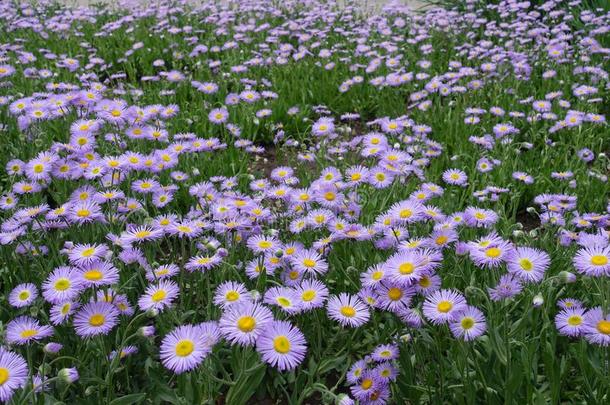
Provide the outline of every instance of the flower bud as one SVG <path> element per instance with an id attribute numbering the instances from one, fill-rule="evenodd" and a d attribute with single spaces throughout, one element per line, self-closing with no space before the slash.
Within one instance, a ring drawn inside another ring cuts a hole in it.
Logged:
<path id="1" fill-rule="evenodd" d="M 49 355 L 54 355 L 58 353 L 63 347 L 63 345 L 59 343 L 54 342 L 50 342 L 45 345 L 43 349 L 46 354 Z"/>
<path id="2" fill-rule="evenodd" d="M 60 380 L 67 384 L 71 384 L 75 382 L 79 379 L 79 374 L 76 368 L 63 368 L 58 372 L 58 376 Z"/>
<path id="3" fill-rule="evenodd" d="M 535 307 L 539 307 L 543 305 L 544 303 L 544 299 L 542 295 L 540 294 L 536 294 L 538 295 L 535 295 L 532 302 L 534 306 Z"/>
<path id="4" fill-rule="evenodd" d="M 147 326 L 143 326 L 138 329 L 137 333 L 138 335 L 146 338 L 153 337 L 155 332 L 155 327 L 151 325 Z"/>
<path id="5" fill-rule="evenodd" d="M 565 283 L 574 283 L 576 280 L 576 275 L 573 273 L 566 271 L 561 271 L 559 274 L 560 279 Z"/>

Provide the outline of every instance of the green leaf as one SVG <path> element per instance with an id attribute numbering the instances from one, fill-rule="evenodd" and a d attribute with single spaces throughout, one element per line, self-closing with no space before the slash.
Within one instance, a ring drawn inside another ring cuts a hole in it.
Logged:
<path id="1" fill-rule="evenodd" d="M 143 401 L 146 397 L 146 393 L 138 393 L 136 394 L 130 394 L 117 398 L 112 401 L 111 401 L 109 405 L 134 405 L 139 403 Z"/>

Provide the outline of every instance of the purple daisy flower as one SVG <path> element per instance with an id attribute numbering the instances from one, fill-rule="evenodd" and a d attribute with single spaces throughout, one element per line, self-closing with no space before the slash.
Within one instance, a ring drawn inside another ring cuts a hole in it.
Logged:
<path id="1" fill-rule="evenodd" d="M 38 291 L 35 285 L 31 283 L 24 283 L 15 287 L 10 293 L 8 299 L 10 305 L 16 308 L 20 308 L 29 306 L 38 296 Z"/>
<path id="2" fill-rule="evenodd" d="M 0 402 L 4 403 L 9 401 L 16 390 L 24 387 L 28 380 L 29 368 L 25 359 L 21 355 L 9 351 L 2 347 L 0 347 Z"/>
<path id="3" fill-rule="evenodd" d="M 573 259 L 573 264 L 577 271 L 583 274 L 594 277 L 610 276 L 610 246 L 603 247 L 601 246 L 593 246 L 589 247 L 586 247 L 577 251 Z"/>
<path id="4" fill-rule="evenodd" d="M 601 307 L 596 307 L 589 310 L 586 314 L 586 321 L 585 319 L 583 334 L 585 339 L 591 343 L 603 346 L 610 346 L 610 314 L 605 315 Z"/>
<path id="5" fill-rule="evenodd" d="M 566 308 L 559 312 L 555 317 L 555 324 L 560 334 L 567 336 L 574 337 L 580 336 L 584 330 L 587 317 L 587 309 L 580 307 L 575 307 L 573 308 Z"/>
<path id="6" fill-rule="evenodd" d="M 449 327 L 454 337 L 468 341 L 474 340 L 485 332 L 486 328 L 486 323 L 484 314 L 478 308 L 471 306 L 467 306 L 467 308 L 457 315 L 454 321 L 449 322 Z"/>
<path id="7" fill-rule="evenodd" d="M 229 306 L 225 311 L 221 317 L 219 323 L 220 330 L 223 336 L 232 343 L 247 346 L 252 346 L 273 320 L 273 314 L 268 308 L 259 303 L 247 302 Z"/>
<path id="8" fill-rule="evenodd" d="M 438 290 L 426 297 L 423 306 L 423 315 L 434 324 L 440 324 L 453 321 L 458 317 L 461 312 L 467 309 L 466 299 L 459 293 L 453 290 Z"/>
<path id="9" fill-rule="evenodd" d="M 151 310 L 152 309 L 160 311 L 171 305 L 174 300 L 179 296 L 179 288 L 177 284 L 170 280 L 161 280 L 157 285 L 153 285 L 148 287 L 145 292 L 138 301 L 139 308 L 143 311 Z"/>
<path id="10" fill-rule="evenodd" d="M 519 279 L 512 274 L 504 274 L 500 279 L 496 287 L 492 288 L 488 288 L 488 292 L 490 297 L 493 301 L 499 301 L 510 298 L 518 294 L 523 290 L 523 286 Z"/>
<path id="11" fill-rule="evenodd" d="M 163 365 L 168 369 L 177 374 L 192 370 L 199 366 L 212 350 L 212 346 L 201 332 L 199 326 L 189 325 L 184 325 L 178 327 L 163 338 L 160 348 L 160 358 Z"/>
<path id="12" fill-rule="evenodd" d="M 545 252 L 541 250 L 527 247 L 518 247 L 510 252 L 506 260 L 508 271 L 518 277 L 525 282 L 540 282 L 544 276 L 545 271 L 547 270 L 550 264 L 550 256 Z"/>
<path id="13" fill-rule="evenodd" d="M 31 342 L 40 340 L 53 335 L 53 328 L 50 326 L 40 325 L 39 321 L 28 316 L 20 316 L 7 324 L 6 329 L 6 340 L 9 344 L 22 345 L 27 344 Z"/>
<path id="14" fill-rule="evenodd" d="M 368 322 L 370 315 L 369 310 L 365 303 L 361 301 L 358 297 L 346 293 L 342 293 L 338 296 L 334 296 L 330 298 L 327 304 L 328 315 L 330 319 L 338 321 L 342 326 L 355 327 L 361 326 Z"/>
<path id="15" fill-rule="evenodd" d="M 43 296 L 49 303 L 56 304 L 75 300 L 79 295 L 82 289 L 82 285 L 80 281 L 77 277 L 77 271 L 75 268 L 68 266 L 62 266 L 53 270 L 42 285 Z"/>
<path id="16" fill-rule="evenodd" d="M 266 328 L 266 329 L 257 340 L 256 345 L 256 349 L 261 355 L 263 361 L 275 367 L 281 371 L 295 369 L 303 360 L 307 349 L 305 337 L 299 329 L 286 321 L 272 321 Z"/>
<path id="17" fill-rule="evenodd" d="M 224 309 L 229 306 L 247 301 L 251 301 L 251 296 L 244 284 L 232 281 L 226 281 L 219 285 L 216 289 L 213 300 L 215 305 L 217 305 Z"/>
<path id="18" fill-rule="evenodd" d="M 101 302 L 93 302 L 85 304 L 75 315 L 73 323 L 77 335 L 81 337 L 89 337 L 101 334 L 107 335 L 118 323 L 119 310 L 114 305 L 108 302 L 99 301 Z"/>

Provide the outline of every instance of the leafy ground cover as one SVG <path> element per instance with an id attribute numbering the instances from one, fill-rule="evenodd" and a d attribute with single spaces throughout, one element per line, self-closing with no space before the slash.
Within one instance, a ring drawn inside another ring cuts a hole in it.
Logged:
<path id="1" fill-rule="evenodd" d="M 360 2 L 235 0 L 219 2 L 166 1 L 71 8 L 50 1 L 0 3 L 0 185 L 0 401 L 12 403 L 176 404 L 313 403 L 365 404 L 404 403 L 608 403 L 610 394 L 610 195 L 608 187 L 610 15 L 605 1 L 471 1 L 430 5 L 418 13 L 395 2 L 372 14 Z"/>

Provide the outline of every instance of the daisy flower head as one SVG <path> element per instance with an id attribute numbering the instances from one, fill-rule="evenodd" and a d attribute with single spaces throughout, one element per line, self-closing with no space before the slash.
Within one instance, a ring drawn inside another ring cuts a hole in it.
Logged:
<path id="1" fill-rule="evenodd" d="M 286 321 L 273 321 L 267 326 L 265 330 L 256 341 L 256 349 L 260 354 L 263 361 L 275 367 L 280 371 L 291 370 L 297 367 L 303 361 L 307 349 L 305 337 L 299 329 Z"/>
<path id="2" fill-rule="evenodd" d="M 507 241 L 501 240 L 496 243 L 491 244 L 481 249 L 470 249 L 470 257 L 477 266 L 487 268 L 496 268 L 506 261 L 509 256 L 510 258 L 514 249 L 511 243 Z"/>
<path id="3" fill-rule="evenodd" d="M 42 285 L 42 294 L 45 300 L 53 304 L 58 304 L 64 302 L 75 300 L 79 295 L 82 290 L 82 285 L 77 274 L 77 269 L 69 266 L 61 266 L 53 270 Z"/>
<path id="4" fill-rule="evenodd" d="M 373 394 L 379 390 L 384 384 L 382 380 L 378 378 L 372 370 L 365 370 L 362 374 L 360 381 L 355 385 L 351 386 L 351 393 L 355 398 L 363 403 L 366 403 L 373 398 Z"/>
<path id="5" fill-rule="evenodd" d="M 327 304 L 327 309 L 329 318 L 338 322 L 345 327 L 358 327 L 367 323 L 370 317 L 370 313 L 368 308 L 365 303 L 356 296 L 345 293 L 341 293 L 340 295 L 331 297 Z"/>
<path id="6" fill-rule="evenodd" d="M 293 314 L 297 313 L 301 310 L 299 297 L 293 289 L 287 287 L 275 286 L 277 287 L 272 287 L 265 292 L 264 299 L 263 301 L 265 304 L 277 306 L 285 312 L 289 314 Z"/>
<path id="7" fill-rule="evenodd" d="M 273 237 L 269 237 L 262 235 L 256 235 L 249 238 L 247 242 L 247 246 L 256 253 L 260 253 L 273 252 L 281 248 L 281 243 L 277 239 Z"/>
<path id="8" fill-rule="evenodd" d="M 328 263 L 315 249 L 302 249 L 295 253 L 290 259 L 290 263 L 294 268 L 307 274 L 319 275 L 324 274 L 328 271 Z"/>
<path id="9" fill-rule="evenodd" d="M 573 307 L 571 308 L 566 308 L 560 311 L 555 317 L 555 325 L 560 334 L 571 337 L 576 337 L 581 335 L 584 331 L 587 318 L 587 309 L 580 307 Z"/>
<path id="10" fill-rule="evenodd" d="M 20 316 L 7 324 L 6 329 L 6 342 L 10 344 L 23 345 L 46 338 L 54 334 L 52 326 L 40 325 L 39 321 L 28 316 Z"/>
<path id="11" fill-rule="evenodd" d="M 466 224 L 471 227 L 481 227 L 486 228 L 490 227 L 496 223 L 499 218 L 496 212 L 492 210 L 484 209 L 473 207 L 469 207 L 464 211 L 464 216 Z"/>
<path id="12" fill-rule="evenodd" d="M 457 291 L 443 289 L 434 292 L 428 296 L 426 298 L 423 305 L 423 315 L 434 324 L 440 324 L 453 321 L 458 318 L 459 313 L 465 310 L 467 306 L 465 298 L 459 293 Z"/>
<path id="13" fill-rule="evenodd" d="M 211 110 L 208 115 L 208 119 L 213 123 L 216 124 L 221 124 L 225 123 L 228 119 L 229 115 L 228 110 L 224 108 L 218 108 Z"/>
<path id="14" fill-rule="evenodd" d="M 81 337 L 92 337 L 100 334 L 107 335 L 118 323 L 119 311 L 112 303 L 101 301 L 97 302 L 91 302 L 86 304 L 81 307 L 74 317 L 73 323 L 77 335 Z"/>
<path id="15" fill-rule="evenodd" d="M 199 327 L 195 325 L 182 325 L 175 329 L 163 338 L 160 348 L 160 358 L 163 366 L 177 374 L 193 370 L 199 366 L 212 350 L 212 346 Z"/>
<path id="16" fill-rule="evenodd" d="M 544 276 L 545 271 L 547 270 L 550 264 L 550 256 L 545 252 L 541 250 L 527 247 L 518 247 L 510 252 L 506 260 L 508 271 L 516 275 L 525 282 L 540 282 Z"/>
<path id="17" fill-rule="evenodd" d="M 30 283 L 24 283 L 15 287 L 9 294 L 8 299 L 10 305 L 16 308 L 20 308 L 29 306 L 38 296 L 38 292 L 37 288 L 34 284 Z"/>
<path id="18" fill-rule="evenodd" d="M 478 308 L 471 306 L 466 306 L 468 307 L 457 315 L 454 321 L 449 321 L 449 327 L 454 337 L 467 341 L 470 341 L 476 339 L 484 333 L 486 329 L 486 322 L 484 314 Z"/>
<path id="19" fill-rule="evenodd" d="M 2 347 L 0 347 L 0 402 L 8 402 L 11 398 L 16 390 L 25 386 L 28 380 L 29 368 L 25 359 L 19 354 L 9 351 Z"/>
<path id="20" fill-rule="evenodd" d="M 584 326 L 583 335 L 586 340 L 591 343 L 602 346 L 610 346 L 610 314 L 604 314 L 604 313 L 601 307 L 596 307 L 589 310 L 586 314 L 586 320 Z"/>
<path id="21" fill-rule="evenodd" d="M 170 306 L 174 300 L 179 296 L 179 288 L 177 284 L 170 280 L 162 280 L 157 284 L 148 287 L 145 292 L 138 301 L 139 308 L 143 311 L 147 311 L 152 309 L 160 311 L 166 307 Z"/>
<path id="22" fill-rule="evenodd" d="M 222 308 L 241 303 L 251 301 L 251 297 L 245 285 L 241 283 L 232 281 L 225 281 L 217 287 L 214 296 L 213 302 Z"/>
<path id="23" fill-rule="evenodd" d="M 610 276 L 610 246 L 602 247 L 604 246 L 589 246 L 591 247 L 586 247 L 577 251 L 573 259 L 573 264 L 577 271 L 582 274 L 593 277 Z"/>
<path id="24" fill-rule="evenodd" d="M 521 280 L 512 274 L 504 274 L 500 279 L 497 285 L 493 288 L 488 288 L 488 292 L 490 297 L 493 301 L 500 301 L 506 299 L 512 298 L 518 294 L 522 291 L 523 287 Z"/>
<path id="25" fill-rule="evenodd" d="M 55 304 L 51 307 L 50 314 L 50 320 L 53 325 L 60 325 L 67 321 L 70 316 L 79 308 L 79 304 L 70 301 Z"/>
<path id="26" fill-rule="evenodd" d="M 390 257 L 383 267 L 388 273 L 387 278 L 393 282 L 404 286 L 408 286 L 416 282 L 421 277 L 422 273 L 425 269 L 424 262 L 416 250 L 405 250 Z"/>
<path id="27" fill-rule="evenodd" d="M 557 302 L 557 306 L 562 309 L 583 308 L 585 308 L 584 307 L 583 303 L 579 300 L 572 298 L 565 298 L 558 301 Z"/>
<path id="28" fill-rule="evenodd" d="M 110 262 L 103 260 L 96 260 L 79 267 L 78 277 L 82 286 L 87 287 L 111 285 L 117 283 L 120 278 L 119 270 Z"/>
<path id="29" fill-rule="evenodd" d="M 77 266 L 84 265 L 88 264 L 94 261 L 101 259 L 106 255 L 109 250 L 106 245 L 94 244 L 76 244 L 68 251 L 68 256 L 71 263 Z"/>
<path id="30" fill-rule="evenodd" d="M 380 284 L 384 280 L 388 280 L 388 272 L 386 268 L 387 266 L 383 264 L 377 264 L 368 268 L 365 272 L 361 273 L 360 281 L 363 287 L 373 287 Z"/>
<path id="31" fill-rule="evenodd" d="M 273 314 L 269 309 L 260 303 L 250 302 L 245 302 L 239 304 L 228 306 L 219 321 L 220 330 L 222 335 L 233 344 L 237 344 L 247 346 L 252 346 L 273 320 Z"/>
<path id="32" fill-rule="evenodd" d="M 397 345 L 393 344 L 384 344 L 377 346 L 374 350 L 371 355 L 372 359 L 378 362 L 382 362 L 394 360 L 398 358 L 399 354 L 399 349 Z"/>
<path id="33" fill-rule="evenodd" d="M 444 182 L 448 184 L 461 186 L 465 186 L 468 180 L 468 176 L 464 171 L 457 169 L 449 169 L 442 173 L 444 174 L 442 176 Z"/>
<path id="34" fill-rule="evenodd" d="M 300 300 L 300 306 L 304 312 L 305 311 L 315 308 L 321 308 L 327 299 L 329 294 L 328 288 L 321 281 L 313 279 L 308 279 L 301 282 L 301 283 L 295 290 L 296 294 Z"/>
<path id="35" fill-rule="evenodd" d="M 419 202 L 415 200 L 410 199 L 397 203 L 390 207 L 389 213 L 391 217 L 394 224 L 406 224 L 416 222 L 422 219 L 424 207 Z"/>
<path id="36" fill-rule="evenodd" d="M 408 307 L 415 292 L 413 288 L 389 283 L 383 283 L 376 288 L 378 296 L 378 306 L 385 310 L 396 312 L 403 308 Z"/>
<path id="37" fill-rule="evenodd" d="M 322 117 L 315 122 L 312 127 L 312 134 L 319 137 L 325 136 L 334 133 L 335 129 L 335 125 L 333 119 L 326 117 Z"/>
<path id="38" fill-rule="evenodd" d="M 177 265 L 173 263 L 168 264 L 159 265 L 156 269 L 149 269 L 146 274 L 147 281 L 155 281 L 170 278 L 179 273 L 181 269 Z"/>

